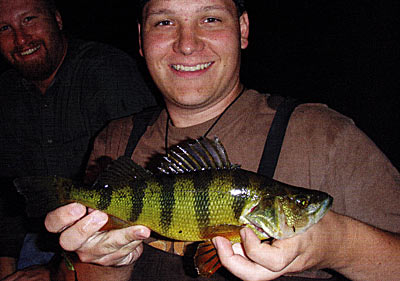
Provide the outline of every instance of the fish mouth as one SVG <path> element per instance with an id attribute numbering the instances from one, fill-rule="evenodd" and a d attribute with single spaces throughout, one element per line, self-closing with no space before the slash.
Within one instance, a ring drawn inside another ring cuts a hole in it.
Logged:
<path id="1" fill-rule="evenodd" d="M 181 64 L 172 64 L 171 67 L 172 68 L 177 71 L 182 72 L 193 72 L 207 69 L 214 63 L 212 62 L 208 62 L 206 63 L 202 63 L 191 66 L 189 66 Z"/>
<path id="2" fill-rule="evenodd" d="M 321 219 L 324 215 L 331 207 L 333 202 L 333 198 L 330 196 L 324 200 L 317 210 L 315 210 L 315 215 L 317 219 L 317 220 Z"/>
<path id="3" fill-rule="evenodd" d="M 272 237 L 266 232 L 264 230 L 260 225 L 254 222 L 250 221 L 248 222 L 261 234 L 265 237 L 268 238 Z"/>
<path id="4" fill-rule="evenodd" d="M 274 237 L 274 231 L 276 231 L 275 227 L 267 223 L 267 225 L 262 225 L 264 224 L 257 221 L 259 220 L 256 219 L 244 218 L 245 224 L 253 230 L 254 230 L 258 237 L 263 237 L 263 239 L 268 239 Z"/>

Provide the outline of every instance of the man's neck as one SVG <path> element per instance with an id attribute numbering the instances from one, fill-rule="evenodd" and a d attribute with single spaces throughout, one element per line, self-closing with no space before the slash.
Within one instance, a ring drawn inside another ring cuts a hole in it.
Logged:
<path id="1" fill-rule="evenodd" d="M 223 99 L 216 104 L 208 107 L 192 109 L 190 108 L 185 108 L 171 104 L 166 102 L 167 109 L 172 122 L 174 126 L 183 128 L 184 127 L 188 127 L 200 124 L 212 119 L 218 116 L 223 113 L 226 108 L 233 102 L 234 102 L 237 96 L 241 93 L 244 86 L 240 84 L 228 95 Z"/>
<path id="2" fill-rule="evenodd" d="M 32 82 L 40 91 L 43 95 L 45 94 L 47 90 L 53 82 L 57 73 L 63 62 L 65 58 L 67 51 L 68 45 L 67 40 L 64 36 L 64 42 L 63 47 L 64 45 L 63 55 L 61 58 L 59 63 L 56 69 L 47 79 L 40 81 L 32 81 Z"/>

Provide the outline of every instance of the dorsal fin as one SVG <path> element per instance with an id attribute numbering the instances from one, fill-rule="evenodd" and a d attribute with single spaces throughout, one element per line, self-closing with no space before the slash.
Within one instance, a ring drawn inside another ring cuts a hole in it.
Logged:
<path id="1" fill-rule="evenodd" d="M 200 139 L 186 141 L 170 149 L 168 156 L 164 157 L 158 168 L 162 173 L 169 174 L 176 174 L 194 171 L 213 169 L 235 169 L 240 167 L 239 165 L 235 165 L 230 162 L 227 154 L 222 144 L 216 136 L 213 141 L 204 137 L 198 138 Z"/>
<path id="2" fill-rule="evenodd" d="M 151 177 L 153 174 L 139 165 L 134 162 L 133 160 L 126 156 L 122 156 L 112 162 L 111 162 L 104 172 L 100 174 L 100 175 L 95 184 L 116 186 L 117 185 L 126 184 L 133 181 L 141 179 L 145 179 Z"/>

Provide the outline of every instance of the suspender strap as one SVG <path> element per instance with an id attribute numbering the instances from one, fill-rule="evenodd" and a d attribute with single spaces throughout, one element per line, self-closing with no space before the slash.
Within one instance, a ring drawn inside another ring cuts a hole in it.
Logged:
<path id="1" fill-rule="evenodd" d="M 286 98 L 278 105 L 277 110 L 269 131 L 260 163 L 258 170 L 259 173 L 272 178 L 275 172 L 287 126 L 291 115 L 294 110 L 300 103 L 298 100 L 291 98 Z M 151 107 L 140 112 L 134 116 L 133 126 L 125 152 L 125 156 L 131 157 L 138 142 L 141 137 L 145 132 L 148 126 L 155 122 L 162 110 L 160 107 Z"/>
<path id="2" fill-rule="evenodd" d="M 296 106 L 300 104 L 298 100 L 288 97 L 280 103 L 278 107 L 270 128 L 265 145 L 263 153 L 258 170 L 258 173 L 271 178 L 274 176 L 275 171 L 276 167 L 279 157 L 282 145 L 286 130 L 290 117 Z"/>
<path id="3" fill-rule="evenodd" d="M 162 110 L 162 107 L 150 107 L 136 114 L 133 118 L 133 126 L 126 148 L 125 152 L 125 156 L 131 157 L 136 147 L 139 140 L 145 132 L 148 126 L 155 122 Z"/>

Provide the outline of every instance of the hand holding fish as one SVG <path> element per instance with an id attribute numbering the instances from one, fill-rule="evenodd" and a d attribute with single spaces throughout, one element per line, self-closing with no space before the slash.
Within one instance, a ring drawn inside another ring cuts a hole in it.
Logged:
<path id="1" fill-rule="evenodd" d="M 398 275 L 398 266 L 400 259 L 398 253 L 400 249 L 400 237 L 393 234 L 379 230 L 348 217 L 329 211 L 320 221 L 305 232 L 287 239 L 275 240 L 270 244 L 266 242 L 262 243 L 253 232 L 245 227 L 240 233 L 243 244 L 234 244 L 222 237 L 213 238 L 221 264 L 239 278 L 245 280 L 273 280 L 283 275 L 302 272 L 309 269 L 319 269 L 328 268 L 333 269 L 352 280 L 399 280 L 392 277 Z"/>
<path id="2" fill-rule="evenodd" d="M 213 241 L 216 246 L 218 254 L 222 264 L 235 275 L 244 280 L 273 280 L 284 274 L 302 272 L 311 268 L 323 268 L 327 266 L 325 260 L 333 251 L 328 248 L 337 246 L 327 229 L 327 223 L 334 214 L 329 212 L 321 219 L 320 223 L 314 225 L 307 231 L 301 234 L 287 239 L 279 240 L 275 240 L 270 244 L 266 242 L 262 243 L 252 230 L 245 228 L 240 231 L 242 243 L 233 245 L 224 238 L 217 237 Z"/>
<path id="3" fill-rule="evenodd" d="M 66 251 L 75 251 L 83 262 L 110 266 L 132 264 L 142 253 L 142 240 L 147 238 L 151 230 L 165 237 L 179 241 L 204 241 L 198 247 L 195 257 L 195 266 L 200 275 L 211 276 L 220 266 L 210 239 L 216 236 L 223 236 L 234 242 L 240 241 L 239 230 L 243 227 L 250 227 L 260 239 L 274 238 L 283 239 L 301 234 L 321 219 L 332 205 L 332 197 L 323 192 L 288 185 L 249 171 L 241 170 L 238 165 L 230 163 L 226 153 L 218 138 L 211 140 L 203 138 L 179 145 L 170 150 L 171 156 L 164 159 L 159 168 L 162 173 L 154 174 L 135 163 L 132 159 L 123 156 L 112 162 L 92 186 L 81 186 L 68 179 L 57 177 L 32 177 L 16 179 L 15 183 L 19 192 L 27 198 L 27 212 L 32 216 L 41 216 L 43 212 L 56 209 L 47 215 L 45 223 L 49 232 L 61 233 L 60 244 Z M 113 230 L 108 232 L 100 232 L 107 221 L 111 221 Z M 71 204 L 59 207 L 69 202 L 78 202 L 96 210 L 86 214 L 86 207 L 79 204 Z M 187 223 L 188 217 L 196 217 L 191 223 Z"/>
<path id="4" fill-rule="evenodd" d="M 151 231 L 147 228 L 139 225 L 121 229 L 108 231 L 99 232 L 107 222 L 108 218 L 106 214 L 99 211 L 93 211 L 86 215 L 86 208 L 82 205 L 73 203 L 59 208 L 49 213 L 46 217 L 45 224 L 48 231 L 55 233 L 61 233 L 60 240 L 60 245 L 67 251 L 73 251 L 77 253 L 81 261 L 89 263 L 93 263 L 106 266 L 119 266 L 131 264 L 138 259 L 143 251 L 142 240 L 148 238 Z"/>

